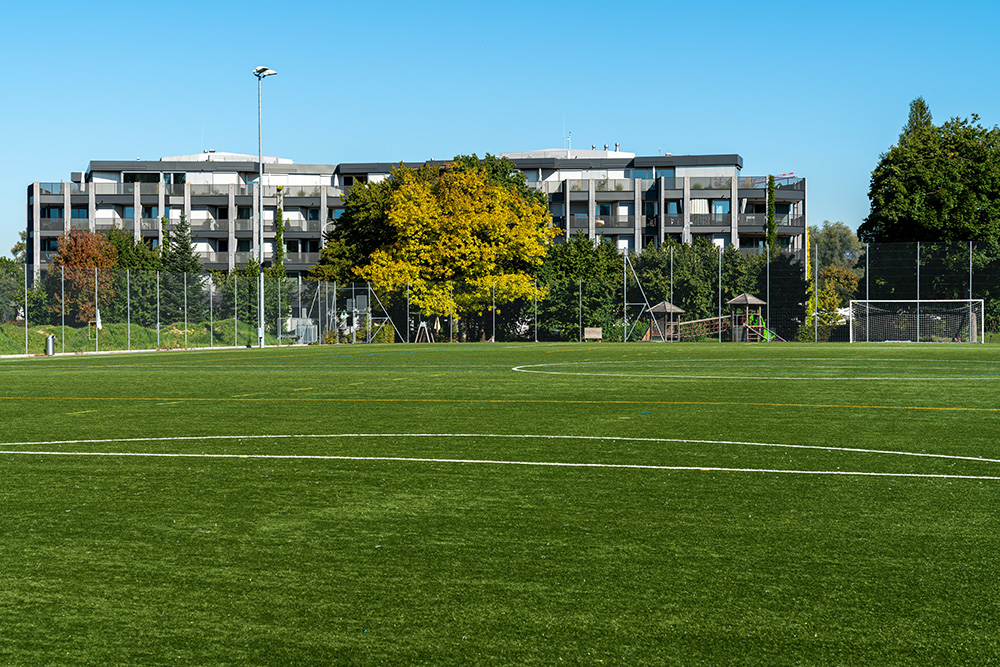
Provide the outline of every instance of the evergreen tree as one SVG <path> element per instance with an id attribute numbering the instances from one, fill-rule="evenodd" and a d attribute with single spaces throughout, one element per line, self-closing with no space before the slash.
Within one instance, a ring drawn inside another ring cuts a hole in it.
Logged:
<path id="1" fill-rule="evenodd" d="M 207 316 L 207 294 L 201 261 L 193 246 L 190 231 L 190 225 L 183 213 L 161 256 L 160 298 L 160 323 L 183 323 L 186 317 L 187 323 L 198 322 Z"/>

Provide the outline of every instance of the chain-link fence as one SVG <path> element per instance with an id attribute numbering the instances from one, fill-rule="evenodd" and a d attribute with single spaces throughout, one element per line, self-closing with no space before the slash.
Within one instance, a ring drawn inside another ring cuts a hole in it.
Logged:
<path id="1" fill-rule="evenodd" d="M 382 290 L 365 283 L 314 282 L 292 277 L 204 274 L 53 266 L 40 272 L 8 262 L 0 265 L 0 354 L 42 354 L 50 344 L 54 352 L 227 347 L 264 345 L 387 342 L 570 341 L 597 339 L 608 341 L 848 341 L 851 300 L 918 301 L 949 299 L 984 299 L 986 323 L 978 340 L 990 341 L 1000 327 L 1000 255 L 972 244 L 909 244 L 862 245 L 860 252 L 840 254 L 834 264 L 816 267 L 822 250 L 814 246 L 808 253 L 679 245 L 622 257 L 617 267 L 576 277 L 537 278 L 515 285 L 505 278 L 447 282 Z"/>

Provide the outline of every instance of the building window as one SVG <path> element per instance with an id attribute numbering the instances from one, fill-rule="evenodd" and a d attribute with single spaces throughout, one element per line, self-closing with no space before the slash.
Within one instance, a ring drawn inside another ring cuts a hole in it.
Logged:
<path id="1" fill-rule="evenodd" d="M 148 219 L 158 218 L 158 206 L 142 206 L 142 217 Z"/>
<path id="2" fill-rule="evenodd" d="M 307 214 L 306 219 L 310 221 L 316 221 L 320 220 L 320 212 L 318 208 L 311 208 L 307 210 Z"/>
<path id="3" fill-rule="evenodd" d="M 639 179 L 651 179 L 654 177 L 652 168 L 646 168 L 642 169 L 632 169 L 632 178 Z"/>
<path id="4" fill-rule="evenodd" d="M 331 208 L 329 212 L 329 220 L 338 220 L 342 216 L 344 212 L 344 208 Z"/>
<path id="5" fill-rule="evenodd" d="M 655 168 L 655 177 L 674 178 L 675 176 L 675 172 L 674 168 Z"/>
<path id="6" fill-rule="evenodd" d="M 299 240 L 286 240 L 286 251 L 290 253 L 299 253 Z"/>
<path id="7" fill-rule="evenodd" d="M 76 219 L 89 219 L 88 211 L 88 207 L 72 207 L 71 212 L 71 218 Z"/>
<path id="8" fill-rule="evenodd" d="M 242 220 L 248 220 L 252 219 L 252 208 L 244 206 L 237 206 L 237 219 Z"/>
<path id="9" fill-rule="evenodd" d="M 216 242 L 217 252 L 229 252 L 229 246 L 228 239 L 218 239 Z"/>
<path id="10" fill-rule="evenodd" d="M 123 183 L 159 183 L 160 177 L 159 173 L 125 173 L 123 176 Z"/>
<path id="11" fill-rule="evenodd" d="M 58 237 L 44 237 L 40 239 L 41 243 L 40 249 L 44 252 L 53 252 L 58 250 Z"/>
<path id="12" fill-rule="evenodd" d="M 216 219 L 221 220 L 228 220 L 229 214 L 228 207 L 218 207 Z"/>
<path id="13" fill-rule="evenodd" d="M 49 207 L 42 207 L 40 213 L 41 218 L 54 219 L 61 219 L 63 216 L 63 207 L 59 206 L 51 206 Z"/>
<path id="14" fill-rule="evenodd" d="M 301 243 L 302 252 L 312 253 L 316 253 L 320 251 L 319 240 L 311 239 L 307 240 L 302 240 Z"/>
<path id="15" fill-rule="evenodd" d="M 186 173 L 164 173 L 163 176 L 165 184 L 176 184 L 181 185 L 185 184 L 186 180 Z"/>
<path id="16" fill-rule="evenodd" d="M 717 216 L 722 215 L 728 215 L 730 212 L 730 200 L 712 200 L 712 213 Z"/>
<path id="17" fill-rule="evenodd" d="M 251 252 L 251 239 L 237 239 L 237 243 L 236 252 Z"/>
<path id="18" fill-rule="evenodd" d="M 124 219 L 134 219 L 134 206 L 125 206 L 123 216 Z"/>
<path id="19" fill-rule="evenodd" d="M 668 215 L 679 215 L 683 214 L 683 209 L 682 200 L 666 200 L 665 203 L 665 213 Z"/>

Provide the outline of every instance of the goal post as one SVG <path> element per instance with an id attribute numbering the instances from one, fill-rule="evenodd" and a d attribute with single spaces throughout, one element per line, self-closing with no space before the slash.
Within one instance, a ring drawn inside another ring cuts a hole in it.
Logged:
<path id="1" fill-rule="evenodd" d="M 955 300 L 851 300 L 850 305 L 850 342 L 960 342 L 983 343 L 984 303 L 983 299 L 959 299 Z"/>

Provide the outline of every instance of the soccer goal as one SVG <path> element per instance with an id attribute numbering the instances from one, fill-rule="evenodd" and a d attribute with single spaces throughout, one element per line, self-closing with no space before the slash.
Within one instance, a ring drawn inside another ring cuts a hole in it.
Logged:
<path id="1" fill-rule="evenodd" d="M 964 342 L 983 343 L 984 302 L 981 298 L 960 300 L 851 300 L 850 305 L 850 342 Z"/>

